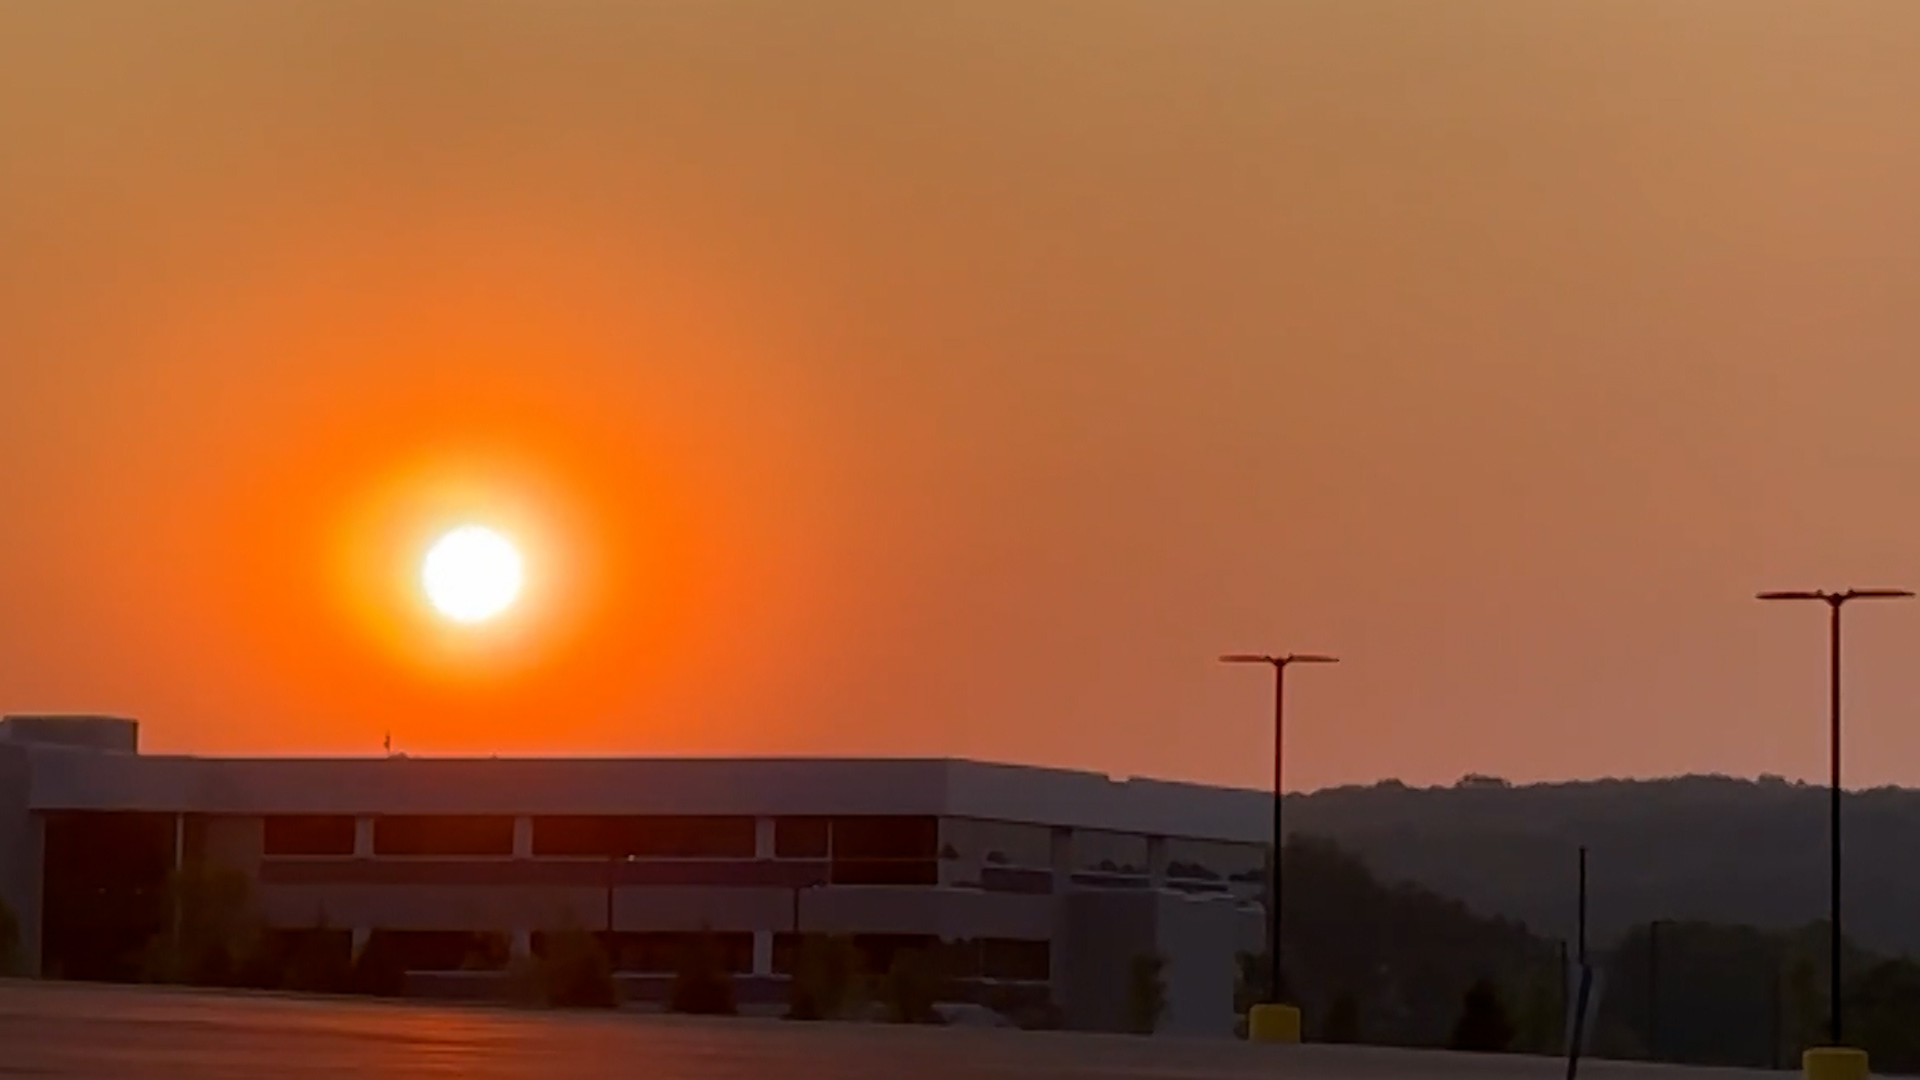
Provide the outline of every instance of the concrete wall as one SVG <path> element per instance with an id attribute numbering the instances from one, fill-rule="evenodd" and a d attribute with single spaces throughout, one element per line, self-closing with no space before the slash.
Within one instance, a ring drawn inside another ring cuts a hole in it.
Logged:
<path id="1" fill-rule="evenodd" d="M 1149 891 L 1086 891 L 1069 892 L 1060 905 L 1054 939 L 1054 994 L 1067 1026 L 1079 1031 L 1126 1031 L 1128 1016 L 1130 967 L 1135 957 L 1155 950 L 1156 896 Z"/>
<path id="2" fill-rule="evenodd" d="M 1266 843 L 1271 822 L 1265 797 L 1255 792 L 1149 780 L 1115 781 L 1099 774 L 962 761 L 905 759 L 219 759 L 103 753 L 48 746 L 37 748 L 30 798 L 35 809 L 136 810 L 235 815 L 276 813 L 649 814 L 920 814 L 1253 843 Z"/>
<path id="3" fill-rule="evenodd" d="M 1257 928 L 1261 915 L 1226 897 L 1198 897 L 1183 893 L 1142 889 L 1135 891 L 1080 891 L 1067 896 L 1059 911 L 1061 920 L 1055 939 L 1055 993 L 1070 1028 L 1100 1031 L 1127 1030 L 1134 958 L 1157 953 L 1166 961 L 1163 971 L 1166 1007 L 1156 1034 L 1207 1037 L 1232 1037 L 1236 1020 L 1233 999 L 1238 951 L 1242 951 L 1250 924 Z"/>
<path id="4" fill-rule="evenodd" d="M 1234 991 L 1237 975 L 1237 960 L 1248 925 L 1258 926 L 1261 912 L 1243 907 L 1229 897 L 1201 896 L 1170 892 L 1157 894 L 1155 945 L 1166 961 L 1167 1008 L 1159 1031 L 1171 1035 L 1232 1038 L 1235 1026 Z"/>

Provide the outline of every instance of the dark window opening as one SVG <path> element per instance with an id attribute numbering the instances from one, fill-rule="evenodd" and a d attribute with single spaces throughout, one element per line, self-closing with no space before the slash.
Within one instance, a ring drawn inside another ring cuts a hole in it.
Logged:
<path id="1" fill-rule="evenodd" d="M 832 850 L 831 879 L 835 884 L 854 885 L 924 886 L 938 885 L 940 848 L 938 819 L 931 816 L 867 816 L 835 818 L 832 823 Z"/>
<path id="2" fill-rule="evenodd" d="M 830 851 L 830 820 L 822 817 L 782 817 L 775 820 L 775 856 L 782 858 L 826 858 Z"/>
<path id="3" fill-rule="evenodd" d="M 1030 981 L 1047 981 L 1051 976 L 1050 963 L 1051 955 L 1050 942 L 1044 940 L 990 939 L 982 941 L 982 972 L 986 977 L 994 979 Z"/>
<path id="4" fill-rule="evenodd" d="M 356 829 L 355 818 L 347 815 L 272 815 L 263 819 L 263 853 L 267 856 L 351 856 L 354 852 Z"/>
<path id="5" fill-rule="evenodd" d="M 836 857 L 831 864 L 830 873 L 832 884 L 852 886 L 936 886 L 939 882 L 939 862 L 934 859 L 844 859 Z"/>
<path id="6" fill-rule="evenodd" d="M 654 858 L 752 858 L 756 851 L 755 819 L 748 816 L 607 816 L 571 815 L 533 818 L 532 854 L 542 857 Z"/>
<path id="7" fill-rule="evenodd" d="M 169 886 L 175 859 L 175 819 L 173 814 L 102 812 L 62 812 L 45 816 L 42 870 L 42 974 L 57 978 L 128 982 L 140 976 L 140 955 L 167 926 Z"/>
<path id="8" fill-rule="evenodd" d="M 869 859 L 898 859 L 935 858 L 940 848 L 938 819 L 931 816 L 851 816 L 832 819 L 833 854 L 836 858 Z"/>
<path id="9" fill-rule="evenodd" d="M 406 815 L 377 817 L 374 822 L 374 854 L 381 856 L 510 856 L 513 851 L 514 819 L 503 816 Z"/>

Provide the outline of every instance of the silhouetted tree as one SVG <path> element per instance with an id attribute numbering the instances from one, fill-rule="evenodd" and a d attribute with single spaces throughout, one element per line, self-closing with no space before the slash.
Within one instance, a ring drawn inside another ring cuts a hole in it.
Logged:
<path id="1" fill-rule="evenodd" d="M 612 962 L 601 942 L 594 934 L 578 927 L 568 927 L 547 936 L 543 953 L 534 965 L 533 972 L 539 998 L 546 1005 L 564 1008 L 611 1008 L 619 1004 L 619 986 L 614 976 Z"/>
<path id="2" fill-rule="evenodd" d="M 850 939 L 843 936 L 808 934 L 799 940 L 789 984 L 788 1018 L 798 1020 L 834 1019 L 843 1016 L 855 997 L 859 978 L 859 956 Z"/>
<path id="3" fill-rule="evenodd" d="M 1848 1031 L 1869 1054 L 1876 1074 L 1910 1074 L 1920 1072 L 1920 992 L 1920 963 L 1904 958 L 1876 963 L 1850 981 L 1846 989 Z"/>
<path id="4" fill-rule="evenodd" d="M 1149 1035 L 1157 1030 L 1166 1010 L 1165 958 L 1156 952 L 1134 956 L 1129 966 L 1128 991 L 1128 1029 L 1134 1033 Z"/>
<path id="5" fill-rule="evenodd" d="M 277 975 L 261 962 L 266 946 L 263 923 L 254 900 L 250 879 L 243 872 L 217 864 L 193 863 L 175 872 L 167 882 L 164 911 L 169 926 L 147 944 L 140 967 L 145 981 L 210 986 L 277 985 Z"/>
<path id="6" fill-rule="evenodd" d="M 1511 1047 L 1515 1033 L 1497 986 L 1492 980 L 1483 978 L 1475 981 L 1464 994 L 1460 1014 L 1448 1043 L 1449 1049 L 1479 1052 L 1504 1052 Z"/>

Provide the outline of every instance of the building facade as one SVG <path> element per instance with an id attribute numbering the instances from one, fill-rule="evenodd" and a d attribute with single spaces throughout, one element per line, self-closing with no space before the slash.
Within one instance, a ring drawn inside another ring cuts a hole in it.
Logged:
<path id="1" fill-rule="evenodd" d="M 1072 1026 L 1099 1029 L 1123 1024 L 1128 964 L 1143 952 L 1164 956 L 1169 1003 L 1163 1030 L 1218 1035 L 1232 1031 L 1235 953 L 1259 949 L 1269 814 L 1264 793 L 957 760 L 857 759 L 233 759 L 139 754 L 134 722 L 104 717 L 13 717 L 0 722 L 0 895 L 19 917 L 29 969 L 53 978 L 124 979 L 141 948 L 165 930 L 167 881 L 185 867 L 222 866 L 246 876 L 264 922 L 278 933 L 324 935 L 346 952 L 382 947 L 426 981 L 441 973 L 448 987 L 541 949 L 544 935 L 569 927 L 599 934 L 631 994 L 659 993 L 690 935 L 712 935 L 747 999 L 781 997 L 801 934 L 849 935 L 870 969 L 884 971 L 896 950 L 959 942 L 973 985 L 1044 990 Z"/>

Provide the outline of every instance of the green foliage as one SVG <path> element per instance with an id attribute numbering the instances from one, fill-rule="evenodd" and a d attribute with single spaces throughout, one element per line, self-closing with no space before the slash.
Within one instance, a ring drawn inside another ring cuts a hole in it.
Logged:
<path id="1" fill-rule="evenodd" d="M 1151 1034 L 1157 1030 L 1166 1010 L 1165 958 L 1156 953 L 1133 956 L 1128 968 L 1127 1022 L 1129 1031 L 1138 1034 Z"/>
<path id="2" fill-rule="evenodd" d="M 724 955 L 717 940 L 710 932 L 703 931 L 692 939 L 681 951 L 669 996 L 669 1007 L 673 1012 L 703 1015 L 730 1015 L 738 1012 L 732 975 L 727 968 Z"/>
<path id="3" fill-rule="evenodd" d="M 178 870 L 168 882 L 164 913 L 170 927 L 150 941 L 140 960 L 143 981 L 226 987 L 273 985 L 278 981 L 266 948 L 264 927 L 255 902 L 249 878 L 242 872 L 218 864 L 191 864 Z"/>
<path id="4" fill-rule="evenodd" d="M 1516 1002 L 1515 1033 L 1512 1049 L 1524 1053 L 1546 1055 L 1558 1054 L 1563 1050 L 1567 1004 L 1564 991 L 1555 973 L 1543 969 L 1517 981 L 1518 990 L 1511 997 Z"/>
<path id="5" fill-rule="evenodd" d="M 859 978 L 859 959 L 850 937 L 809 934 L 800 939 L 789 989 L 788 1018 L 799 1020 L 835 1019 L 844 1016 L 855 999 Z"/>
<path id="6" fill-rule="evenodd" d="M 1360 1041 L 1360 1016 L 1358 1002 L 1352 993 L 1343 991 L 1335 996 L 1321 1025 L 1319 1041 L 1334 1044 L 1350 1044 Z"/>
<path id="7" fill-rule="evenodd" d="M 888 971 L 881 982 L 881 997 L 889 1020 L 895 1023 L 932 1024 L 941 1022 L 935 1007 L 945 989 L 945 976 L 938 958 L 932 951 L 919 949 L 902 949 L 894 954 Z"/>
<path id="8" fill-rule="evenodd" d="M 1557 955 L 1554 946 L 1515 922 L 1479 915 L 1461 904 L 1414 885 L 1381 883 L 1357 857 L 1326 840 L 1294 835 L 1285 848 L 1283 870 L 1286 901 L 1285 946 L 1292 997 L 1308 1017 L 1325 1017 L 1340 994 L 1349 994 L 1366 1022 L 1367 1039 L 1384 1045 L 1443 1046 L 1451 1033 L 1463 992 L 1479 978 L 1490 977 L 1503 986 L 1556 985 Z M 1263 999 L 1265 956 L 1243 955 L 1238 996 L 1241 1009 Z"/>
<path id="9" fill-rule="evenodd" d="M 1491 979 L 1480 979 L 1473 983 L 1463 995 L 1460 1014 L 1448 1042 L 1449 1049 L 1477 1052 L 1504 1052 L 1511 1048 L 1515 1035 L 1515 1029 L 1509 1018 L 1498 987 Z"/>
<path id="10" fill-rule="evenodd" d="M 1291 828 L 1340 843 L 1387 881 L 1409 880 L 1485 912 L 1501 914 L 1555 934 L 1570 930 L 1575 846 L 1590 846 L 1593 895 L 1591 942 L 1613 942 L 1632 927 L 1679 913 L 1725 925 L 1800 927 L 1826 916 L 1826 787 L 1770 779 L 1754 782 L 1715 775 L 1656 780 L 1607 780 L 1527 785 L 1471 784 L 1421 789 L 1393 783 L 1330 789 L 1288 799 L 1287 813 Z M 1846 793 L 1847 928 L 1862 946 L 1887 955 L 1920 955 L 1920 861 L 1910 857 L 1911 838 L 1920 832 L 1920 790 L 1887 788 Z M 1288 880 L 1288 918 L 1293 920 L 1296 875 Z"/>
<path id="11" fill-rule="evenodd" d="M 1905 958 L 1875 963 L 1849 984 L 1846 994 L 1846 1020 L 1851 1039 L 1868 1050 L 1876 1074 L 1920 1074 L 1920 1014 L 1920 963 Z"/>
<path id="12" fill-rule="evenodd" d="M 563 1008 L 611 1008 L 619 1004 L 619 990 L 610 959 L 597 937 L 581 929 L 571 928 L 550 935 L 535 968 L 536 984 L 542 1004 Z"/>

